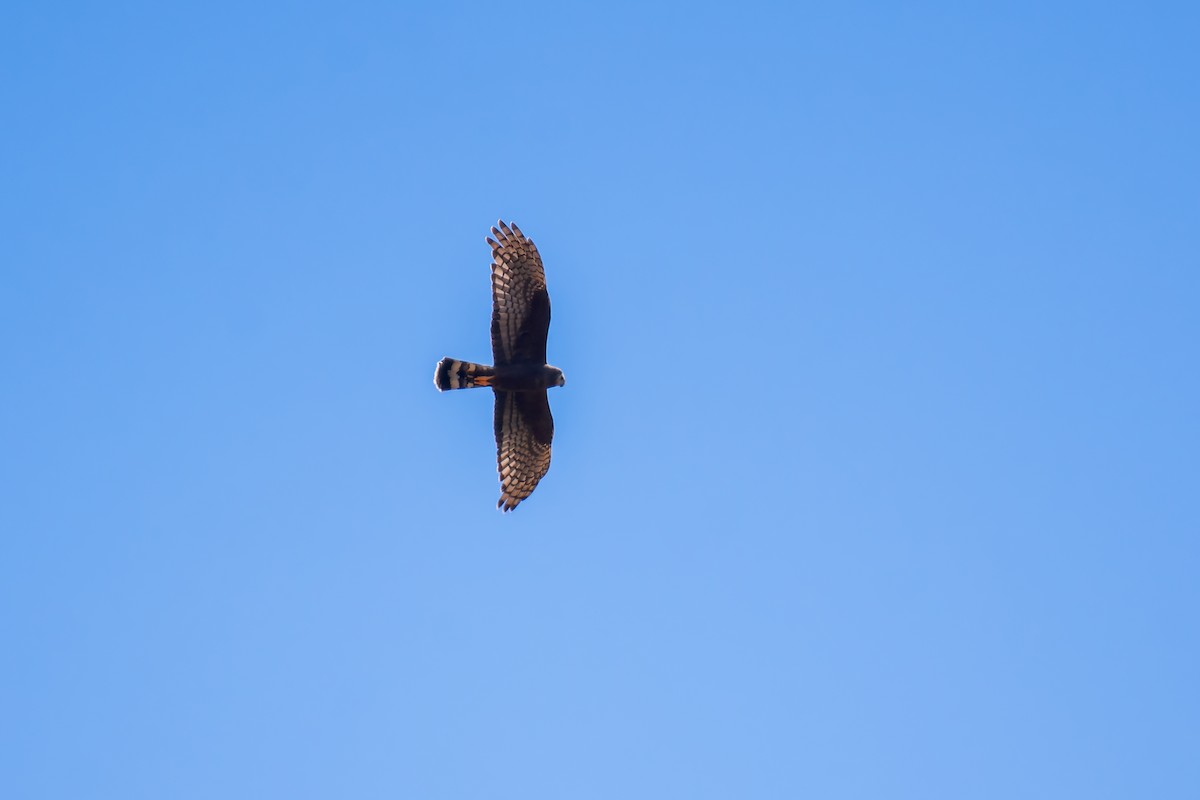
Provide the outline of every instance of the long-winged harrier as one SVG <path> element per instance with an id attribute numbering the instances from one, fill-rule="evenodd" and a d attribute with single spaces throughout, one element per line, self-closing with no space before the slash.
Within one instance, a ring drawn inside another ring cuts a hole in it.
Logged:
<path id="1" fill-rule="evenodd" d="M 547 388 L 566 385 L 562 371 L 546 363 L 547 338 L 550 319 L 550 305 L 541 258 L 533 242 L 516 226 L 499 222 L 488 239 L 493 258 L 491 267 L 493 307 L 491 330 L 494 367 L 444 357 L 437 366 L 434 381 L 439 391 L 477 387 L 492 387 L 495 398 L 494 422 L 501 493 L 497 507 L 509 512 L 532 493 L 550 466 L 553 423 L 547 396 Z"/>

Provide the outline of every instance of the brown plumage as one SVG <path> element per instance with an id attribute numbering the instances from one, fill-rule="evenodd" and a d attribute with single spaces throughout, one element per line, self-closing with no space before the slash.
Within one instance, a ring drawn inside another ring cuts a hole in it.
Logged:
<path id="1" fill-rule="evenodd" d="M 554 427 L 546 391 L 549 387 L 565 385 L 562 371 L 545 363 L 550 315 L 550 304 L 542 261 L 535 245 L 516 225 L 499 222 L 487 240 L 492 250 L 491 276 L 493 304 L 491 331 L 494 366 L 488 366 L 446 358 L 437 365 L 434 384 L 441 390 L 490 386 L 495 394 L 494 423 L 501 491 L 497 506 L 508 512 L 530 495 L 549 468 Z"/>

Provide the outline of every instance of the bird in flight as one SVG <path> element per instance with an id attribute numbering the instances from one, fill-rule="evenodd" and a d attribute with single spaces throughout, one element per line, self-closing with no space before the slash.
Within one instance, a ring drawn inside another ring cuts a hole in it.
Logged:
<path id="1" fill-rule="evenodd" d="M 494 423 L 501 494 L 497 507 L 509 512 L 531 494 L 550 466 L 553 420 L 548 403 L 547 388 L 566 385 L 562 370 L 545 363 L 550 316 L 550 305 L 541 258 L 533 242 L 514 224 L 499 222 L 487 239 L 492 251 L 491 279 L 493 304 L 491 334 L 494 366 L 443 358 L 436 367 L 434 382 L 439 391 L 490 386 L 494 393 Z"/>

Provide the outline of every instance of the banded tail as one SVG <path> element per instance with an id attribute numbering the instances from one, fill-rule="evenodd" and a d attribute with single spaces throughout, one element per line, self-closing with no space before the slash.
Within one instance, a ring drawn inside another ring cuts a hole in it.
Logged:
<path id="1" fill-rule="evenodd" d="M 474 363 L 455 360 L 448 357 L 441 359 L 436 368 L 434 382 L 439 391 L 490 386 L 496 372 L 492 367 Z"/>

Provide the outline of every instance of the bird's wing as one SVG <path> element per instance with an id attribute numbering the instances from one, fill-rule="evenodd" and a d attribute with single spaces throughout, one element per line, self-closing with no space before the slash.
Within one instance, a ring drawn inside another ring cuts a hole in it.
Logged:
<path id="1" fill-rule="evenodd" d="M 551 443 L 553 435 L 553 422 L 546 391 L 528 392 L 508 392 L 495 390 L 495 410 L 494 423 L 497 446 L 498 469 L 502 490 L 497 507 L 509 512 L 530 495 L 549 468 L 551 457 Z"/>
<path id="2" fill-rule="evenodd" d="M 501 365 L 524 361 L 546 364 L 546 342 L 550 320 L 550 305 L 541 258 L 533 242 L 525 236 L 515 224 L 508 225 L 501 221 L 487 240 L 492 249 L 492 280 L 493 310 L 491 328 L 494 364 Z"/>

